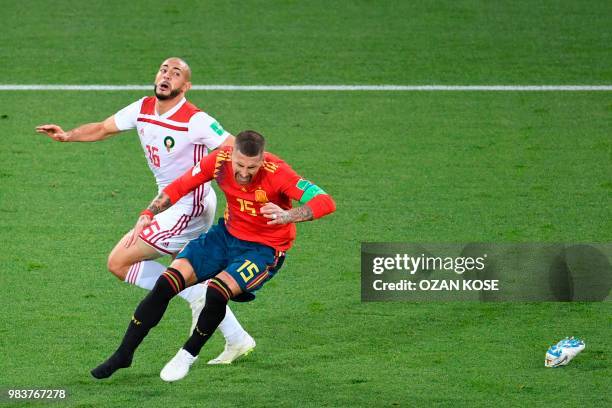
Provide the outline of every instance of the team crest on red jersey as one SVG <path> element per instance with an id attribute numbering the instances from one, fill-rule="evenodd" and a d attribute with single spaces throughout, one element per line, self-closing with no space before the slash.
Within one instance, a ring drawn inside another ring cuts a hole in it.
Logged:
<path id="1" fill-rule="evenodd" d="M 266 203 L 269 201 L 266 194 L 265 190 L 259 188 L 255 190 L 255 201 L 259 203 Z"/>

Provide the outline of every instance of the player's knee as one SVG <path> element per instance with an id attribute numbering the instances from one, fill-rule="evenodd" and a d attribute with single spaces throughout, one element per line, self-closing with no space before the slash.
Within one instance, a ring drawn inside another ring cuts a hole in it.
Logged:
<path id="1" fill-rule="evenodd" d="M 151 291 L 152 295 L 160 298 L 169 300 L 186 288 L 186 284 L 184 279 L 179 271 L 171 267 L 168 267 L 165 272 L 161 274 L 157 280 L 155 285 Z"/>
<path id="2" fill-rule="evenodd" d="M 153 288 L 145 297 L 141 302 L 134 313 L 134 317 L 143 323 L 143 327 L 147 330 L 156 326 L 159 322 L 164 314 L 169 303 L 179 292 L 185 288 L 185 282 L 179 271 L 170 267 L 158 278 Z"/>
<path id="3" fill-rule="evenodd" d="M 212 333 L 218 326 L 224 318 L 226 313 L 227 304 L 232 295 L 231 292 L 223 282 L 214 278 L 209 281 L 206 296 L 206 300 L 205 305 L 200 314 L 197 324 L 196 329 L 204 333 Z"/>
<path id="4" fill-rule="evenodd" d="M 209 281 L 206 296 L 206 301 L 204 309 L 211 309 L 222 310 L 225 314 L 225 308 L 228 302 L 233 296 L 232 292 L 226 284 L 222 281 L 218 279 L 214 278 Z"/>
<path id="5" fill-rule="evenodd" d="M 127 265 L 123 262 L 121 262 L 120 258 L 111 253 L 108 258 L 107 263 L 107 269 L 115 276 L 122 281 L 126 278 L 130 265 Z"/>

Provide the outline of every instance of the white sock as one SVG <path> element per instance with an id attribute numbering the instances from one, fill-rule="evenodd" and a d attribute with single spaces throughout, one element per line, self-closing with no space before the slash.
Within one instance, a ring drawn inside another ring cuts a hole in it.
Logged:
<path id="1" fill-rule="evenodd" d="M 147 260 L 135 263 L 130 268 L 126 277 L 125 282 L 129 283 L 148 290 L 152 290 L 159 277 L 167 268 L 167 267 L 156 261 Z M 204 285 L 198 284 L 185 289 L 177 294 L 188 302 L 191 302 L 203 296 L 205 289 Z"/>
<path id="2" fill-rule="evenodd" d="M 129 283 L 148 290 L 152 290 L 158 278 L 167 268 L 163 265 L 154 261 L 142 261 L 134 264 L 130 267 L 126 276 L 125 282 Z"/>
<path id="3" fill-rule="evenodd" d="M 219 325 L 218 328 L 222 333 L 225 339 L 227 344 L 234 344 L 240 341 L 244 336 L 248 334 L 240 324 L 235 316 L 229 307 L 230 306 L 226 306 L 226 313 L 224 318 Z"/>
<path id="4" fill-rule="evenodd" d="M 203 284 L 196 284 L 185 289 L 178 294 L 181 297 L 190 303 L 194 301 L 204 295 L 206 289 Z"/>

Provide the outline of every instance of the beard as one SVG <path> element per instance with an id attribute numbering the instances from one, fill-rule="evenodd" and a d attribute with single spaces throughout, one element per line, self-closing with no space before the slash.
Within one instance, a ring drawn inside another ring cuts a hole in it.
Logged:
<path id="1" fill-rule="evenodd" d="M 236 174 L 235 172 L 234 178 L 238 185 L 247 185 L 251 182 L 252 178 L 252 176 L 248 176 L 247 179 L 242 179 L 237 172 Z"/>
<path id="2" fill-rule="evenodd" d="M 158 100 L 166 100 L 175 98 L 176 96 L 180 94 L 181 90 L 179 89 L 175 89 L 171 90 L 170 94 L 166 95 L 158 93 L 156 84 L 154 84 L 154 93 Z"/>

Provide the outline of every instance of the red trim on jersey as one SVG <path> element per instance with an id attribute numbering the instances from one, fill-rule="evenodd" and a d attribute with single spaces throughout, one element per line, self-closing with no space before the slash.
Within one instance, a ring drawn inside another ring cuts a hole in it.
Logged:
<path id="1" fill-rule="evenodd" d="M 191 216 L 185 216 L 185 218 L 182 224 L 176 232 L 176 235 L 181 235 L 183 232 L 188 226 L 192 218 Z"/>
<path id="2" fill-rule="evenodd" d="M 196 190 L 192 192 L 192 209 L 191 216 L 196 218 L 197 214 L 197 188 Z M 193 159 L 194 167 L 198 162 L 198 158 L 197 160 L 199 149 L 199 145 L 194 145 L 193 148 Z"/>
<path id="3" fill-rule="evenodd" d="M 172 255 L 173 253 L 152 243 L 145 238 L 140 237 L 145 243 L 158 250 L 164 253 Z"/>
<path id="4" fill-rule="evenodd" d="M 186 227 L 190 221 L 191 217 L 186 215 L 182 215 L 171 229 L 162 231 L 148 238 L 150 243 L 157 243 L 162 240 L 166 240 L 171 238 L 174 236 L 178 236 Z"/>
<path id="5" fill-rule="evenodd" d="M 203 188 L 203 186 L 199 186 L 192 192 L 193 196 L 192 215 L 193 217 L 197 217 L 201 215 L 202 211 L 201 199 Z"/>
<path id="6" fill-rule="evenodd" d="M 197 217 L 204 213 L 205 208 L 202 202 L 205 195 L 205 188 L 204 183 L 195 189 L 192 193 L 192 208 L 191 217 Z M 205 146 L 201 145 L 194 145 L 194 166 L 205 156 L 206 150 Z"/>
<path id="7" fill-rule="evenodd" d="M 175 113 L 168 118 L 170 120 L 187 123 L 191 118 L 195 114 L 202 111 L 194 105 L 186 101 Z"/>
<path id="8" fill-rule="evenodd" d="M 157 125 L 163 127 L 178 131 L 188 131 L 188 127 L 181 127 L 169 124 L 155 120 L 147 118 L 140 118 L 140 117 L 136 120 L 140 122 L 145 122 Z"/>
<path id="9" fill-rule="evenodd" d="M 155 243 L 162 239 L 172 236 L 172 230 L 178 226 L 182 220 L 183 216 L 182 215 L 170 229 L 167 229 L 161 230 L 152 235 L 147 237 L 148 241 L 152 243 Z"/>
<path id="10" fill-rule="evenodd" d="M 158 250 L 164 253 L 169 254 L 174 254 L 170 251 L 155 244 L 162 239 L 166 240 L 172 237 L 172 236 L 179 235 L 179 233 L 173 231 L 180 229 L 182 225 L 187 220 L 187 224 L 191 218 L 189 216 L 183 215 L 177 221 L 173 227 L 169 230 L 164 230 L 157 233 L 147 238 L 142 235 L 142 232 L 139 236 L 144 242 Z"/>
<path id="11" fill-rule="evenodd" d="M 156 97 L 151 96 L 149 97 L 145 97 L 141 105 L 140 114 L 154 115 L 155 113 L 155 109 Z"/>

